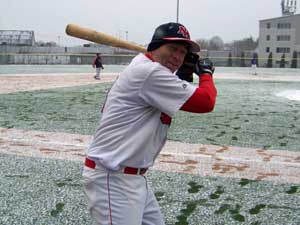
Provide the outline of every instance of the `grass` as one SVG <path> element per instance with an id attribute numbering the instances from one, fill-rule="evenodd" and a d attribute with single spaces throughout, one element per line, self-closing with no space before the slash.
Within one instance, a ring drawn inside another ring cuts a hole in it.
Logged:
<path id="1" fill-rule="evenodd" d="M 245 186 L 245 179 L 203 177 L 187 174 L 170 173 L 150 170 L 147 174 L 148 179 L 159 202 L 167 225 L 181 225 L 186 224 L 191 225 L 224 224 L 234 225 L 239 224 L 265 224 L 280 225 L 284 224 L 295 225 L 300 223 L 300 185 L 283 184 L 277 185 L 271 182 L 257 181 L 248 182 Z M 83 191 L 83 182 L 81 174 L 83 163 L 70 161 L 24 157 L 0 154 L 0 224 L 6 225 L 19 224 L 34 224 L 69 225 L 73 224 L 88 225 L 92 223 L 86 209 L 86 200 Z M 216 198 L 211 196 L 219 196 Z"/>
<path id="2" fill-rule="evenodd" d="M 223 145 L 229 145 L 267 149 L 287 149 L 293 151 L 299 151 L 300 141 L 299 137 L 300 131 L 300 102 L 288 100 L 284 98 L 275 96 L 276 93 L 286 90 L 294 90 L 299 89 L 299 82 L 256 81 L 230 80 L 217 80 L 218 97 L 214 112 L 206 114 L 194 114 L 179 111 L 173 119 L 169 132 L 168 139 L 184 142 Z M 2 94 L 0 102 L 0 127 L 67 132 L 93 135 L 100 116 L 100 109 L 111 84 L 102 84 L 77 87 L 61 88 L 48 90 L 7 94 Z"/>
<path id="3" fill-rule="evenodd" d="M 214 113 L 199 115 L 179 112 L 173 120 L 169 133 L 168 139 L 186 142 L 223 145 L 231 145 L 247 147 L 259 147 L 265 149 L 281 149 L 293 151 L 299 151 L 300 142 L 299 138 L 300 130 L 300 103 L 275 96 L 278 92 L 291 89 L 299 89 L 299 82 L 217 80 L 218 98 Z M 147 175 L 164 214 L 167 225 L 236 224 L 290 224 L 300 224 L 300 185 L 286 184 L 277 185 L 270 182 L 252 181 L 245 179 L 236 179 L 195 176 L 191 175 L 150 171 Z M 81 173 L 82 164 L 68 161 L 21 157 L 0 154 L 0 224 L 91 224 L 90 218 L 86 211 L 86 202 L 83 191 Z M 97 125 L 100 115 L 99 111 L 111 84 L 103 84 L 29 92 L 24 92 L 0 95 L 0 127 L 66 132 L 92 135 Z"/>

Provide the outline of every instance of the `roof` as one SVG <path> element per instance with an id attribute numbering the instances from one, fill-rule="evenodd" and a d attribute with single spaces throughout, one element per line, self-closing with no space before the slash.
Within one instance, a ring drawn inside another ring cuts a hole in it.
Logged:
<path id="1" fill-rule="evenodd" d="M 300 14 L 293 14 L 295 15 L 291 15 L 276 17 L 267 19 L 259 20 L 261 22 L 270 20 L 279 19 L 291 17 L 300 16 Z"/>

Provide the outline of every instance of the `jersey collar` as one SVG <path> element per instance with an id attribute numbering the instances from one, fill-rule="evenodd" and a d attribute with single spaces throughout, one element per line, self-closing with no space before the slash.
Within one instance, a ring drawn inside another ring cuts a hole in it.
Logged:
<path id="1" fill-rule="evenodd" d="M 153 58 L 149 52 L 147 52 L 143 54 L 152 61 L 155 62 Z"/>

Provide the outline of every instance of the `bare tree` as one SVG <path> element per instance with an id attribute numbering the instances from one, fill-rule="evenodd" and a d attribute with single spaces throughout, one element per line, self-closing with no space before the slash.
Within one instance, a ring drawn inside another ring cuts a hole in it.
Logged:
<path id="1" fill-rule="evenodd" d="M 222 39 L 218 36 L 216 36 L 212 37 L 209 41 L 209 48 L 207 49 L 212 50 L 223 50 L 224 48 L 224 43 Z"/>
<path id="2" fill-rule="evenodd" d="M 56 47 L 59 45 L 55 42 L 51 41 L 52 42 L 37 41 L 36 44 L 36 46 L 49 47 Z"/>
<path id="3" fill-rule="evenodd" d="M 201 49 L 206 49 L 207 50 L 209 46 L 209 41 L 205 39 L 198 39 L 197 38 L 196 43 L 199 44 Z"/>
<path id="4" fill-rule="evenodd" d="M 255 50 L 257 48 L 258 44 L 258 39 L 256 40 L 255 41 L 251 35 L 249 38 L 245 38 L 241 40 L 236 40 L 234 41 L 230 44 L 229 45 L 231 49 L 234 53 L 234 55 L 239 55 L 244 51 L 248 51 Z"/>

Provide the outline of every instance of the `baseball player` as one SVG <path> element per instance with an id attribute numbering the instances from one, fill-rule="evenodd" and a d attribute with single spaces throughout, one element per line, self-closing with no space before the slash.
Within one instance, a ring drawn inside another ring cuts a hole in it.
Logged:
<path id="1" fill-rule="evenodd" d="M 253 57 L 251 61 L 251 66 L 253 71 L 253 75 L 257 75 L 257 67 L 258 61 L 257 63 L 257 58 Z"/>
<path id="2" fill-rule="evenodd" d="M 149 167 L 151 167 L 166 141 L 167 131 L 176 112 L 180 110 L 196 113 L 207 113 L 213 110 L 217 93 L 212 78 L 214 70 L 213 64 L 209 61 L 199 61 L 195 52 L 200 52 L 200 47 L 190 39 L 189 31 L 180 23 L 167 23 L 159 26 L 155 31 L 146 53 L 137 55 L 120 75 L 109 92 L 105 103 L 103 107 L 100 122 L 88 151 L 83 172 L 85 192 L 88 200 L 88 209 L 95 224 L 100 225 L 163 225 L 164 221 L 158 203 L 145 175 Z M 188 82 L 193 72 L 199 76 L 199 85 L 195 86 Z M 182 81 L 184 73 L 188 79 Z"/>
<path id="3" fill-rule="evenodd" d="M 100 75 L 101 69 L 104 69 L 102 62 L 102 57 L 101 59 L 100 53 L 96 53 L 96 55 L 93 61 L 93 65 L 92 63 L 93 68 L 96 68 L 96 75 L 93 77 L 97 80 L 100 80 Z"/>

